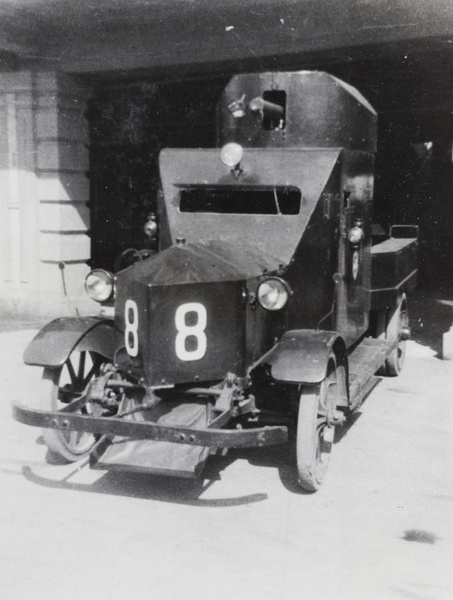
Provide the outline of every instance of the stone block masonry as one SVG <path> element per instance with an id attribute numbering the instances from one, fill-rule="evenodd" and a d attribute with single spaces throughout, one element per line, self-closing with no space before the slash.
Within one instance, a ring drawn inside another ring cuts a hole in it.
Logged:
<path id="1" fill-rule="evenodd" d="M 10 316 L 40 318 L 98 312 L 98 306 L 87 299 L 83 290 L 83 279 L 89 268 L 86 263 L 90 257 L 90 240 L 89 181 L 86 176 L 89 164 L 88 133 L 85 111 L 90 89 L 66 75 L 28 71 L 0 73 L 0 222 L 0 317 Z"/>

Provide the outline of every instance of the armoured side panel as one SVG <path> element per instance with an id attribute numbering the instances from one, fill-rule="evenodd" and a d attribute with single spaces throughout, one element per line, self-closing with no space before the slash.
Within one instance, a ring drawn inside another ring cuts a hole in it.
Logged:
<path id="1" fill-rule="evenodd" d="M 340 238 L 339 224 L 341 207 L 341 161 L 338 161 L 319 199 L 316 207 L 307 225 L 306 229 L 302 232 L 292 261 L 285 276 L 291 287 L 293 294 L 288 309 L 288 329 L 335 329 L 335 319 L 332 310 L 335 297 L 335 287 L 333 276 L 338 270 L 338 249 Z"/>
<path id="2" fill-rule="evenodd" d="M 369 321 L 371 278 L 371 228 L 374 175 L 374 155 L 366 153 L 343 151 L 342 155 L 341 178 L 340 187 L 341 191 L 340 228 L 340 237 L 338 251 L 338 269 L 342 278 L 338 285 L 336 309 L 336 329 L 344 338 L 348 346 L 354 344 L 368 329 Z M 348 234 L 355 225 L 363 230 L 363 239 L 357 244 L 351 243 L 348 238 Z"/>
<path id="3" fill-rule="evenodd" d="M 242 173 L 238 176 L 222 163 L 218 150 L 193 150 L 169 149 L 161 151 L 160 160 L 161 174 L 170 232 L 173 245 L 177 238 L 183 238 L 188 242 L 210 242 L 215 239 L 220 245 L 232 244 L 240 248 L 247 246 L 252 247 L 258 256 L 272 258 L 274 263 L 288 264 L 336 163 L 340 154 L 341 149 L 284 149 L 276 152 L 271 149 L 246 149 L 241 165 Z M 258 214 L 252 210 L 243 214 L 181 211 L 181 197 L 187 189 L 227 189 L 232 196 L 248 190 L 251 198 L 258 190 L 273 190 L 277 188 L 294 188 L 299 191 L 301 197 L 300 210 L 294 214 Z"/>

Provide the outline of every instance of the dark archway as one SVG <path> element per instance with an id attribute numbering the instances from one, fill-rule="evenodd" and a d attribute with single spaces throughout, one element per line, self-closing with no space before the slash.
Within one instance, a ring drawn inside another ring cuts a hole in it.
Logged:
<path id="1" fill-rule="evenodd" d="M 158 157 L 161 149 L 167 147 L 211 147 L 215 145 L 215 106 L 227 79 L 222 77 L 207 80 L 183 81 L 176 83 L 157 84 L 143 81 L 118 87 L 100 89 L 90 103 L 88 111 L 91 132 L 90 163 L 92 227 L 92 265 L 113 269 L 115 257 L 125 250 L 132 247 L 139 249 L 145 248 L 148 243 L 142 229 L 148 214 L 156 211 L 156 201 L 159 185 Z"/>

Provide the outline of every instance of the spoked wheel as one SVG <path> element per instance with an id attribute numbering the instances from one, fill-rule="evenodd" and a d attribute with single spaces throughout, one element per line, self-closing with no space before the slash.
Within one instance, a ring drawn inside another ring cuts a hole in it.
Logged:
<path id="1" fill-rule="evenodd" d="M 345 369 L 343 365 L 337 365 L 333 353 L 329 358 L 327 371 L 325 379 L 319 384 L 301 387 L 297 427 L 296 451 L 298 478 L 300 485 L 306 490 L 312 492 L 318 490 L 324 479 L 328 467 L 335 434 L 335 426 L 342 422 L 343 416 L 337 409 L 341 395 L 346 396 L 346 386 Z"/>
<path id="2" fill-rule="evenodd" d="M 57 411 L 81 396 L 90 381 L 99 375 L 102 364 L 106 362 L 105 358 L 95 353 L 85 351 L 81 352 L 73 351 L 61 368 L 44 368 L 39 395 L 39 406 L 40 410 Z M 42 432 L 45 442 L 52 453 L 68 462 L 74 462 L 88 454 L 96 440 L 94 434 L 77 431 L 64 431 L 53 429 L 43 429 Z M 78 413 L 87 414 L 90 409 L 83 407 Z"/>
<path id="3" fill-rule="evenodd" d="M 381 311 L 378 317 L 378 325 L 377 338 L 384 339 L 390 341 L 397 341 L 396 347 L 388 357 L 379 371 L 380 374 L 391 376 L 395 376 L 399 375 L 403 367 L 406 351 L 406 341 L 409 335 L 409 321 L 406 296 L 404 294 L 398 303 L 398 305 L 392 310 Z"/>

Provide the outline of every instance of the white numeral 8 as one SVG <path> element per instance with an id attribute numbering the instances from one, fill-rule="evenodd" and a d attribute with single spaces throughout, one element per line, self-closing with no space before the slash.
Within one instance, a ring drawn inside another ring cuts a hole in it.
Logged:
<path id="1" fill-rule="evenodd" d="M 175 349 L 177 357 L 181 360 L 186 361 L 192 361 L 201 359 L 205 355 L 207 347 L 207 339 L 204 331 L 207 325 L 207 312 L 205 307 L 199 303 L 187 303 L 178 307 L 175 316 L 175 322 L 178 333 L 175 342 Z M 195 337 L 197 341 L 197 345 L 195 349 L 191 350 L 186 350 L 186 339 L 191 336 Z M 197 322 L 193 325 L 186 325 L 186 318 L 187 314 L 192 312 L 197 314 Z"/>
<path id="2" fill-rule="evenodd" d="M 138 355 L 138 309 L 135 301 L 128 299 L 125 304 L 125 344 L 127 352 L 130 356 L 135 357 Z"/>

